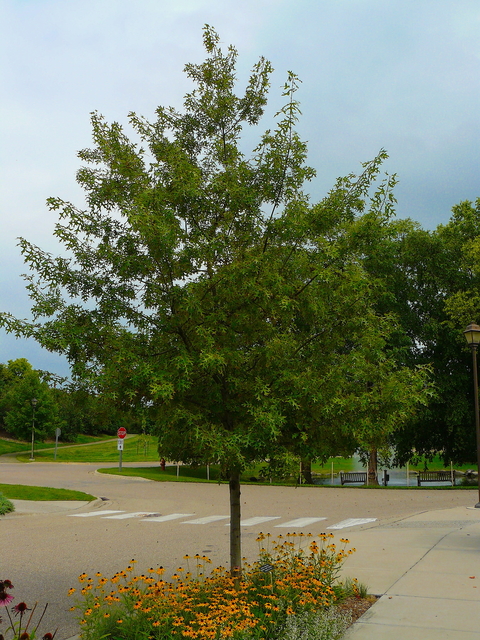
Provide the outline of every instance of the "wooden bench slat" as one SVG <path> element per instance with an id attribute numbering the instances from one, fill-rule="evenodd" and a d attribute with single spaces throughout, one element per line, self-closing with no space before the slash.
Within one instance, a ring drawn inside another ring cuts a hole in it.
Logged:
<path id="1" fill-rule="evenodd" d="M 451 482 L 453 487 L 455 484 L 455 476 L 453 472 L 453 482 L 452 479 L 452 472 L 447 470 L 441 470 L 439 471 L 423 471 L 417 472 L 417 486 L 421 486 L 421 483 L 432 482 L 447 481 Z"/>
<path id="2" fill-rule="evenodd" d="M 341 485 L 348 483 L 367 483 L 367 472 L 340 472 L 340 477 Z"/>

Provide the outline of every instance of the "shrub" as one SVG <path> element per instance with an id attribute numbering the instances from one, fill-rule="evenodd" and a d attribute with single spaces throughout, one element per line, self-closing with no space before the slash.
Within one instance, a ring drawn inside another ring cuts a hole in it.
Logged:
<path id="1" fill-rule="evenodd" d="M 15 509 L 14 504 L 9 500 L 2 494 L 0 494 L 0 515 L 5 515 L 6 513 L 13 512 Z"/>
<path id="2" fill-rule="evenodd" d="M 283 640 L 339 640 L 344 635 L 346 630 L 351 623 L 351 615 L 340 611 L 334 608 L 329 608 L 318 612 L 312 611 L 305 611 L 297 615 L 288 617 L 284 626 L 279 633 L 279 637 Z"/>

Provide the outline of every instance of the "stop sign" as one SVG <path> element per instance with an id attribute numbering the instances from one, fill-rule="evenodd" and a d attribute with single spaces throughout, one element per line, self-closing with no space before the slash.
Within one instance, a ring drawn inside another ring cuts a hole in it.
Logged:
<path id="1" fill-rule="evenodd" d="M 120 427 L 117 432 L 117 437 L 123 439 L 127 434 L 127 432 L 125 428 L 124 427 Z"/>

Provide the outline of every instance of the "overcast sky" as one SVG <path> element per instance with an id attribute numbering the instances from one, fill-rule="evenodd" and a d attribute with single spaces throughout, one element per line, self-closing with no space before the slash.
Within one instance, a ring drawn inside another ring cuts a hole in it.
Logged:
<path id="1" fill-rule="evenodd" d="M 479 198 L 480 99 L 480 0 L 211 0 L 0 0 L 0 79 L 2 90 L 0 129 L 0 310 L 28 318 L 30 306 L 21 275 L 25 270 L 16 241 L 21 235 L 48 251 L 58 252 L 51 235 L 57 218 L 45 206 L 46 197 L 57 196 L 81 205 L 83 199 L 74 177 L 80 164 L 75 152 L 91 145 L 89 114 L 96 109 L 109 120 L 126 124 L 129 111 L 152 118 L 158 104 L 180 106 L 184 93 L 192 88 L 182 71 L 185 63 L 203 61 L 201 31 L 205 22 L 215 27 L 225 45 L 234 44 L 239 51 L 239 78 L 244 81 L 259 55 L 269 58 L 275 70 L 271 88 L 272 112 L 277 105 L 287 70 L 292 70 L 304 81 L 297 95 L 302 105 L 301 136 L 309 142 L 309 162 L 319 173 L 309 189 L 314 201 L 321 198 L 339 176 L 358 171 L 361 163 L 374 157 L 382 146 L 390 153 L 385 170 L 397 173 L 400 181 L 396 191 L 398 217 L 410 217 L 429 230 L 448 220 L 454 203 Z M 35 367 L 66 375 L 69 369 L 62 359 L 39 348 L 33 341 L 16 340 L 0 330 L 0 362 L 26 356 Z"/>

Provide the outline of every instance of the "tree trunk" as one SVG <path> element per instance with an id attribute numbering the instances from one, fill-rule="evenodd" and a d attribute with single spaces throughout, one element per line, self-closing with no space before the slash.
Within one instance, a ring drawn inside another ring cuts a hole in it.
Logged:
<path id="1" fill-rule="evenodd" d="M 370 450 L 368 460 L 368 470 L 367 485 L 379 485 L 378 478 L 378 470 L 377 472 L 378 462 L 377 449 L 375 448 Z"/>
<path id="2" fill-rule="evenodd" d="M 301 472 L 303 476 L 305 483 L 309 484 L 313 484 L 312 471 L 312 464 L 311 459 L 307 459 L 303 458 L 305 459 L 301 459 Z"/>
<path id="3" fill-rule="evenodd" d="M 241 528 L 240 523 L 241 519 L 240 486 L 240 474 L 238 470 L 230 472 L 229 484 L 230 506 L 230 568 L 231 576 L 235 579 L 235 583 L 237 587 L 239 586 L 241 571 Z"/>

